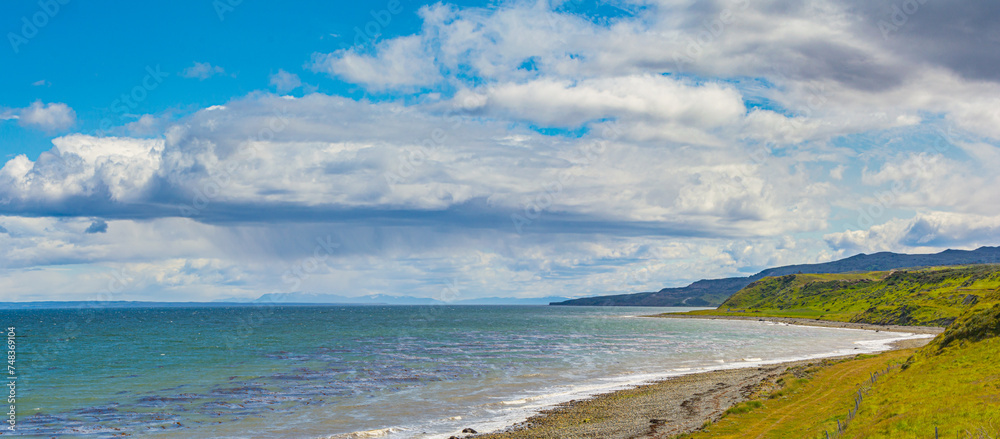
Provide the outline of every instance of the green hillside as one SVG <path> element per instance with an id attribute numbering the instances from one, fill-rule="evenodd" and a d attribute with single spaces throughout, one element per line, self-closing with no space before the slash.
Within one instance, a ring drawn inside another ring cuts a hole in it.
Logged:
<path id="1" fill-rule="evenodd" d="M 998 393 L 1000 378 L 996 366 L 1000 351 L 1000 304 L 987 308 L 968 312 L 905 363 L 902 371 L 892 374 L 872 389 L 844 437 L 861 438 L 932 437 L 936 426 L 941 437 L 995 438 L 1000 431 L 1000 399 Z"/>
<path id="2" fill-rule="evenodd" d="M 934 254 L 901 254 L 886 252 L 871 254 L 861 254 L 835 261 L 825 263 L 792 265 L 770 268 L 748 277 L 701 280 L 684 287 L 664 288 L 658 291 L 590 297 L 550 303 L 554 305 L 587 306 L 687 306 L 692 307 L 717 306 L 747 285 L 765 278 L 800 273 L 844 273 L 878 271 L 898 269 L 914 269 L 937 266 L 951 266 L 994 263 L 1000 260 L 1000 247 L 982 247 L 973 251 L 955 250 L 947 250 Z"/>
<path id="3" fill-rule="evenodd" d="M 862 439 L 883 438 L 953 438 L 972 439 L 1000 437 L 1000 375 L 996 367 L 1000 349 L 1000 303 L 990 307 L 967 311 L 929 344 L 915 352 L 911 349 L 886 352 L 875 356 L 864 355 L 848 361 L 826 362 L 784 377 L 775 389 L 759 393 L 751 400 L 740 405 L 741 409 L 728 411 L 725 417 L 695 433 L 681 436 L 686 439 L 760 438 L 777 439 L 792 437 L 824 439 L 830 437 Z M 837 435 L 838 424 L 844 428 L 842 434 Z"/>
<path id="4" fill-rule="evenodd" d="M 764 317 L 796 317 L 862 323 L 926 326 L 947 326 L 966 310 L 986 308 L 1000 301 L 1000 264 L 952 267 L 936 267 L 923 269 L 857 273 L 825 274 L 794 274 L 762 279 L 747 286 L 728 299 L 717 310 L 697 311 L 686 314 L 759 316 Z"/>

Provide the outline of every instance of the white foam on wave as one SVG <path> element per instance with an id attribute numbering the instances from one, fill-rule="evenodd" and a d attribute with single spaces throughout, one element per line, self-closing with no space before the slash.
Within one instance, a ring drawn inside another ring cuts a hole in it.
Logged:
<path id="1" fill-rule="evenodd" d="M 501 401 L 500 404 L 503 405 L 519 405 L 528 403 L 528 398 L 523 398 L 525 399 L 520 399 L 508 401 Z"/>
<path id="2" fill-rule="evenodd" d="M 723 360 L 705 360 L 716 362 L 702 367 L 673 368 L 667 373 L 635 374 L 626 376 L 602 378 L 600 383 L 590 383 L 573 386 L 567 390 L 523 399 L 534 404 L 516 407 L 497 418 L 479 425 L 478 431 L 499 431 L 524 420 L 542 411 L 572 400 L 592 398 L 598 395 L 631 388 L 679 376 L 704 372 L 756 367 L 796 361 L 804 361 L 867 353 L 874 353 L 890 350 L 892 343 L 903 340 L 929 338 L 934 335 L 880 331 L 888 337 L 883 339 L 873 340 L 863 340 L 852 342 L 860 347 L 849 349 L 839 349 L 823 353 L 777 357 L 772 359 L 765 359 L 757 357 L 743 358 L 738 361 L 727 363 Z M 822 328 L 870 333 L 870 330 L 851 328 Z M 446 439 L 449 435 L 428 436 L 428 439 Z M 786 324 L 781 326 L 804 326 Z"/>
<path id="3" fill-rule="evenodd" d="M 788 362 L 810 360 L 866 353 L 874 353 L 889 350 L 894 342 L 911 339 L 930 338 L 934 335 L 880 331 L 887 338 L 875 340 L 862 340 L 853 342 L 857 347 L 840 349 L 815 354 L 780 356 L 773 358 L 750 357 L 727 360 L 707 358 L 695 367 L 672 368 L 662 373 L 643 373 L 593 379 L 574 385 L 558 386 L 543 394 L 519 395 L 508 395 L 505 399 L 479 407 L 488 413 L 488 418 L 481 412 L 473 416 L 467 416 L 464 422 L 461 415 L 441 420 L 433 425 L 408 425 L 403 428 L 372 430 L 393 438 L 446 439 L 452 436 L 460 436 L 463 428 L 471 427 L 481 433 L 501 431 L 513 425 L 524 421 L 542 411 L 570 401 L 591 398 L 598 395 L 631 388 L 679 376 L 704 372 L 756 367 Z M 382 436 L 332 436 L 337 439 L 347 439 Z M 826 329 L 873 332 L 869 330 L 835 327 Z M 753 322 L 764 325 L 769 322 Z M 783 324 L 782 326 L 802 326 Z"/>
<path id="4" fill-rule="evenodd" d="M 397 433 L 405 431 L 403 428 L 395 427 L 386 428 L 354 432 L 329 436 L 324 437 L 327 439 L 354 439 L 377 438 L 386 437 L 394 433 Z"/>

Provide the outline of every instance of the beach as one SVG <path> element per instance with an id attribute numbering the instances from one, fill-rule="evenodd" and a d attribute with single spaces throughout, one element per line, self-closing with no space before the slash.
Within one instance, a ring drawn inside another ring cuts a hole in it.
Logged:
<path id="1" fill-rule="evenodd" d="M 59 364 L 35 360 L 20 377 L 31 391 L 18 400 L 31 410 L 21 418 L 21 433 L 35 437 L 114 434 L 147 435 L 155 431 L 158 437 L 238 437 L 251 430 L 262 436 L 301 437 L 372 437 L 377 434 L 402 439 L 445 439 L 468 429 L 491 433 L 522 422 L 544 410 L 571 409 L 565 417 L 548 417 L 552 438 L 564 434 L 558 422 L 578 422 L 594 437 L 608 437 L 607 429 L 643 435 L 653 418 L 665 421 L 654 429 L 664 433 L 698 426 L 782 371 L 778 363 L 882 351 L 897 334 L 836 328 L 817 328 L 752 321 L 685 320 L 638 317 L 675 309 L 651 308 L 476 306 L 435 307 L 299 306 L 273 308 L 245 338 L 232 327 L 232 322 L 258 319 L 262 310 L 254 307 L 141 308 L 92 310 L 87 315 L 98 329 L 58 342 L 66 325 L 85 316 L 55 309 L 7 312 L 11 326 L 37 328 L 36 349 L 60 351 Z M 621 405 L 612 392 L 662 381 L 666 384 L 620 394 L 637 405 Z M 631 426 L 598 423 L 602 413 L 614 413 L 614 405 L 622 411 L 614 418 Z M 176 340 L 183 340 L 187 349 L 177 349 Z M 119 356 L 100 354 L 114 348 Z M 558 405 L 573 400 L 590 402 Z"/>
<path id="2" fill-rule="evenodd" d="M 856 355 L 849 355 L 818 359 L 794 361 L 767 365 L 687 374 L 631 388 L 598 395 L 592 398 L 566 402 L 541 412 L 500 432 L 485 434 L 456 436 L 483 439 L 555 438 L 665 438 L 697 430 L 707 422 L 718 420 L 727 409 L 750 398 L 756 393 L 774 388 L 776 380 L 787 372 L 796 374 L 805 369 L 852 359 Z M 857 329 L 889 331 L 889 327 L 838 322 L 802 321 L 808 319 L 762 319 L 779 323 Z M 930 337 L 897 341 L 890 344 L 892 350 L 917 348 L 931 341 Z M 941 328 L 891 327 L 894 331 L 927 334 L 940 332 Z M 713 317 L 710 319 L 732 319 L 727 317 Z M 675 318 L 679 316 L 656 316 Z"/>
<path id="3" fill-rule="evenodd" d="M 888 325 L 880 325 L 864 323 L 846 322 L 813 319 L 780 317 L 734 316 L 696 315 L 672 314 L 658 314 L 644 317 L 683 319 L 716 320 L 734 320 L 755 321 L 806 326 L 836 328 L 857 329 L 877 331 L 902 332 L 921 334 L 939 334 L 945 330 L 941 327 Z"/>

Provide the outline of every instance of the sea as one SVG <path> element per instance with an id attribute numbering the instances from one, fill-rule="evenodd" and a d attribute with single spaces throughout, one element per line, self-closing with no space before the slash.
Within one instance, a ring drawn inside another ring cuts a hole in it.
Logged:
<path id="1" fill-rule="evenodd" d="M 446 438 L 470 427 L 481 432 L 501 429 L 555 404 L 685 373 L 884 350 L 890 342 L 920 335 L 786 325 L 767 322 L 646 318 L 640 316 L 690 308 L 523 306 L 268 306 L 159 308 L 0 310 L 0 322 L 16 352 L 5 393 L 15 394 L 15 431 L 3 427 L 4 435 L 73 437 L 256 438 Z"/>

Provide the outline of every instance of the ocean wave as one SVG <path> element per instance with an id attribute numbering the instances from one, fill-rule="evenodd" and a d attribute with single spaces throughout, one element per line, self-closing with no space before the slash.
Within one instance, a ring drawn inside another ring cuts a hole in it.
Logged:
<path id="1" fill-rule="evenodd" d="M 323 439 L 353 439 L 376 438 L 385 437 L 391 434 L 404 431 L 404 428 L 394 427 L 385 428 L 361 431 L 328 436 L 324 436 Z"/>

